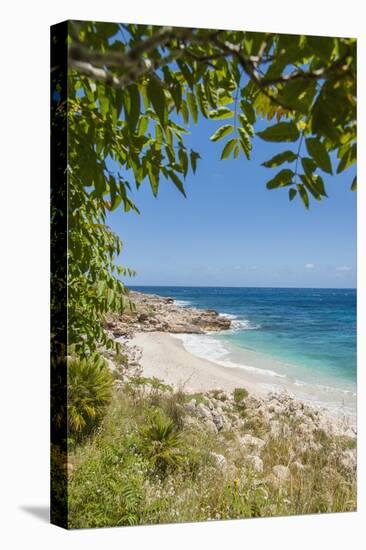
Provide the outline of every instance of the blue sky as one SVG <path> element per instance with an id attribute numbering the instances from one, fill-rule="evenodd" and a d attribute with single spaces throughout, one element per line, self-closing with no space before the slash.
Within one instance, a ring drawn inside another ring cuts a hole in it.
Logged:
<path id="1" fill-rule="evenodd" d="M 108 223 L 124 242 L 124 249 L 120 259 L 122 265 L 134 268 L 138 274 L 125 282 L 132 285 L 220 286 L 319 287 L 356 287 L 356 194 L 349 190 L 355 172 L 353 168 L 337 176 L 322 175 L 327 187 L 329 198 L 319 202 L 312 199 L 310 210 L 306 211 L 299 199 L 289 202 L 287 189 L 268 191 L 264 185 L 279 169 L 263 168 L 260 163 L 284 149 L 296 149 L 297 144 L 271 144 L 255 137 L 253 144 L 252 158 L 249 162 L 241 155 L 235 160 L 219 161 L 225 139 L 217 143 L 210 142 L 209 137 L 224 121 L 201 120 L 197 126 L 192 125 L 186 143 L 201 154 L 196 175 L 189 173 L 185 183 L 187 199 L 182 196 L 172 183 L 162 181 L 157 199 L 153 197 L 148 181 L 132 194 L 141 214 L 130 212 L 126 214 L 118 210 L 109 216 Z"/>

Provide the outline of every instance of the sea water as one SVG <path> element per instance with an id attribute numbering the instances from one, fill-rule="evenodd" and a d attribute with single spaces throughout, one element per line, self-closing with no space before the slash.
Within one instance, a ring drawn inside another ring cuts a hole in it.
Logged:
<path id="1" fill-rule="evenodd" d="M 343 408 L 345 412 L 354 412 L 356 407 L 356 291 L 352 289 L 269 288 L 186 287 L 133 287 L 139 291 L 173 297 L 180 306 L 189 306 L 205 309 L 214 309 L 232 320 L 232 328 L 225 332 L 206 335 L 182 335 L 181 339 L 189 352 L 229 367 L 244 368 L 248 373 L 257 374 L 268 389 L 288 389 L 302 398 L 312 400 L 328 406 Z"/>

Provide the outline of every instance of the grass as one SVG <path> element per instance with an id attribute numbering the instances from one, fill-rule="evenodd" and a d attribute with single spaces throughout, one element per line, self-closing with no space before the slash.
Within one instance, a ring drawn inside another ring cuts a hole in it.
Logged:
<path id="1" fill-rule="evenodd" d="M 182 391 L 163 390 L 156 381 L 153 389 L 148 381 L 145 386 L 140 382 L 114 392 L 111 404 L 101 426 L 93 437 L 76 447 L 70 459 L 74 467 L 69 482 L 69 515 L 71 528 L 78 528 L 224 519 L 345 511 L 354 510 L 356 505 L 355 475 L 345 469 L 340 459 L 342 451 L 351 448 L 351 439 L 329 436 L 323 432 L 316 435 L 315 447 L 303 445 L 306 441 L 299 431 L 298 423 L 290 418 L 283 418 L 287 428 L 280 437 L 270 436 L 261 423 L 253 420 L 245 432 L 260 437 L 266 434 L 267 442 L 262 452 L 263 472 L 255 472 L 245 460 L 246 451 L 241 447 L 237 431 L 233 428 L 224 429 L 218 434 L 206 429 L 204 422 L 186 409 L 191 398 L 203 403 L 203 394 L 187 395 Z M 280 485 L 274 478 L 271 469 L 279 463 L 290 468 L 290 478 Z M 227 459 L 224 467 L 219 465 L 213 454 L 223 455 Z M 148 392 L 140 391 L 146 386 L 150 387 Z M 301 468 L 295 467 L 297 462 L 301 462 Z"/>
<path id="2" fill-rule="evenodd" d="M 244 400 L 249 395 L 248 391 L 244 388 L 235 388 L 233 392 L 233 396 L 236 403 L 238 404 Z"/>

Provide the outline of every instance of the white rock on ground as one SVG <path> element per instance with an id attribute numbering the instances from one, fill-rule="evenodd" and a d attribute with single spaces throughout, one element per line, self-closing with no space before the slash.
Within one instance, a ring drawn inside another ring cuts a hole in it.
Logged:
<path id="1" fill-rule="evenodd" d="M 247 463 L 252 467 L 254 471 L 259 472 L 263 472 L 263 460 L 259 457 L 255 455 L 248 455 L 246 458 Z"/>
<path id="2" fill-rule="evenodd" d="M 279 481 L 286 481 L 290 476 L 290 471 L 288 467 L 283 465 L 275 465 L 272 469 L 273 474 L 274 474 Z"/>

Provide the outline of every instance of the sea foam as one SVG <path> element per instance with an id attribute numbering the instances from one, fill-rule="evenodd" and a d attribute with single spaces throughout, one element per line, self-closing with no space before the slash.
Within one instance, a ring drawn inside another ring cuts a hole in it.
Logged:
<path id="1" fill-rule="evenodd" d="M 261 328 L 261 325 L 252 323 L 252 322 L 247 319 L 241 319 L 236 315 L 231 314 L 227 313 L 220 313 L 220 316 L 231 320 L 231 327 L 229 330 L 235 331 L 246 330 L 256 330 Z"/>
<path id="2" fill-rule="evenodd" d="M 191 302 L 187 300 L 174 300 L 174 305 L 180 307 L 184 308 L 185 307 L 189 307 L 191 304 Z"/>
<path id="3" fill-rule="evenodd" d="M 210 335 L 204 335 L 179 334 L 173 335 L 180 339 L 183 343 L 185 350 L 196 356 L 216 363 L 224 367 L 231 368 L 238 368 L 265 376 L 268 376 L 282 378 L 286 378 L 286 376 L 269 369 L 258 368 L 253 366 L 235 362 L 229 359 L 231 353 L 224 343 Z"/>

